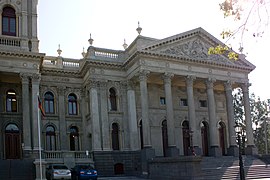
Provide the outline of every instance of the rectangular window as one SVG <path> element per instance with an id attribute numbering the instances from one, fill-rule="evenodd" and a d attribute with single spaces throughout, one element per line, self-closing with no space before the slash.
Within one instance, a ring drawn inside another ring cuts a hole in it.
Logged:
<path id="1" fill-rule="evenodd" d="M 180 106 L 188 106 L 188 102 L 187 99 L 181 98 L 180 101 Z"/>
<path id="2" fill-rule="evenodd" d="M 166 103 L 165 97 L 160 97 L 160 103 L 161 105 L 165 105 Z"/>
<path id="3" fill-rule="evenodd" d="M 200 107 L 207 107 L 207 101 L 205 100 L 199 100 Z"/>

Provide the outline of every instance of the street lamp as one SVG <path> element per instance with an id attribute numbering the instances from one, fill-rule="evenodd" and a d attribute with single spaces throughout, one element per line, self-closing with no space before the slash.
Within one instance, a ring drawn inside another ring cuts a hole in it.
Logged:
<path id="1" fill-rule="evenodd" d="M 239 166 L 240 176 L 240 180 L 245 180 L 244 169 L 242 155 L 242 137 L 241 139 L 242 133 L 242 126 L 238 123 L 237 122 L 235 126 L 235 130 L 237 137 L 237 139 L 239 147 Z"/>

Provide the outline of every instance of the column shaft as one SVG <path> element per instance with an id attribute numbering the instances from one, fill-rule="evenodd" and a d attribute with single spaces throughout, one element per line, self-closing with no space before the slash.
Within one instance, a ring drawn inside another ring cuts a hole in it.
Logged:
<path id="1" fill-rule="evenodd" d="M 110 137 L 110 132 L 108 116 L 108 101 L 107 86 L 107 82 L 100 82 L 100 105 L 101 109 L 100 110 L 101 112 L 100 117 L 101 115 L 102 129 L 102 143 L 103 149 L 104 151 L 108 151 L 111 150 Z"/>
<path id="2" fill-rule="evenodd" d="M 232 146 L 236 146 L 236 134 L 234 128 L 235 124 L 234 117 L 233 101 L 232 90 L 231 82 L 229 81 L 225 83 L 226 100 L 227 116 L 228 120 L 229 136 L 229 145 Z"/>
<path id="3" fill-rule="evenodd" d="M 218 141 L 217 127 L 216 107 L 215 101 L 214 94 L 213 86 L 214 80 L 210 79 L 206 82 L 207 84 L 207 89 L 208 107 L 209 120 L 210 132 L 210 146 L 216 147 L 219 146 Z"/>
<path id="4" fill-rule="evenodd" d="M 171 74 L 166 74 L 163 76 L 164 84 L 165 93 L 166 105 L 166 116 L 167 124 L 168 132 L 167 130 L 168 136 L 168 146 L 170 147 L 174 147 L 176 146 L 175 141 L 175 133 L 174 116 L 173 106 L 172 97 L 171 82 L 171 78 L 174 76 Z"/>
<path id="5" fill-rule="evenodd" d="M 130 81 L 129 83 L 127 93 L 127 100 L 128 116 L 129 124 L 130 142 L 130 146 L 131 150 L 137 150 L 139 149 L 138 134 L 138 130 L 136 110 L 135 92 L 132 88 L 132 85 Z"/>
<path id="6" fill-rule="evenodd" d="M 95 151 L 101 151 L 101 136 L 99 114 L 98 97 L 97 86 L 97 82 L 91 81 L 90 84 L 90 89 L 89 93 L 90 99 L 90 110 L 92 125 L 92 150 Z"/>
<path id="7" fill-rule="evenodd" d="M 254 141 L 252 126 L 251 117 L 250 103 L 249 94 L 249 87 L 248 89 L 249 84 L 247 83 L 243 85 L 242 84 L 243 98 L 244 102 L 245 118 L 246 126 L 247 142 L 247 146 L 255 146 Z"/>
<path id="8" fill-rule="evenodd" d="M 59 132 L 60 138 L 60 144 L 61 150 L 67 150 L 69 149 L 67 141 L 68 142 L 69 142 L 67 132 L 66 122 L 65 117 L 65 108 L 63 107 L 66 107 L 65 102 L 65 96 L 64 98 L 65 92 L 65 87 L 58 87 L 58 101 L 59 108 L 58 106 L 59 114 L 59 128 L 60 134 Z"/>
<path id="9" fill-rule="evenodd" d="M 31 150 L 31 135 L 30 131 L 31 127 L 30 122 L 30 109 L 29 104 L 30 106 L 29 95 L 29 76 L 28 76 L 25 74 L 20 74 L 20 75 L 22 82 L 22 101 L 23 107 L 22 105 L 23 115 L 23 134 L 24 150 Z"/>
<path id="10" fill-rule="evenodd" d="M 39 88 L 40 80 L 40 75 L 38 74 L 34 74 L 32 77 L 32 130 L 33 146 L 33 150 L 39 150 L 39 148 L 38 129 L 42 127 L 38 127 L 38 110 L 39 112 L 38 101 Z"/>
<path id="11" fill-rule="evenodd" d="M 141 101 L 141 107 L 142 119 L 143 139 L 144 147 L 151 147 L 150 131 L 149 116 L 148 96 L 147 83 L 147 76 L 148 72 L 141 72 L 139 77 L 140 81 L 140 85 Z"/>
<path id="12" fill-rule="evenodd" d="M 193 136 L 192 140 L 193 142 L 193 146 L 198 147 L 198 137 L 199 139 L 198 133 L 196 127 L 196 119 L 195 112 L 194 97 L 193 86 L 193 82 L 195 78 L 196 77 L 190 76 L 189 75 L 186 79 L 187 94 L 188 106 L 188 111 L 190 127 L 189 127 L 192 132 L 193 132 Z"/>

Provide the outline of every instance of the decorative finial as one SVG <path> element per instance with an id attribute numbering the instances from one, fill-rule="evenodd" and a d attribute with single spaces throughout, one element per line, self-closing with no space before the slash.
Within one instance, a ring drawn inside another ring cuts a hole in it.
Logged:
<path id="1" fill-rule="evenodd" d="M 81 53 L 84 58 L 86 54 L 85 52 L 85 48 L 83 46 L 83 52 Z"/>
<path id="2" fill-rule="evenodd" d="M 138 28 L 136 29 L 139 35 L 140 35 L 140 34 L 142 30 L 142 28 L 140 26 L 140 22 L 138 20 Z"/>
<path id="3" fill-rule="evenodd" d="M 126 43 L 126 42 L 125 38 L 124 41 L 123 48 L 126 50 L 128 46 Z"/>
<path id="4" fill-rule="evenodd" d="M 90 45 L 91 47 L 92 45 L 94 40 L 91 38 L 91 32 L 90 35 L 90 39 L 88 41 Z"/>
<path id="5" fill-rule="evenodd" d="M 59 56 L 61 55 L 62 51 L 60 48 L 60 44 L 59 43 L 57 52 Z"/>

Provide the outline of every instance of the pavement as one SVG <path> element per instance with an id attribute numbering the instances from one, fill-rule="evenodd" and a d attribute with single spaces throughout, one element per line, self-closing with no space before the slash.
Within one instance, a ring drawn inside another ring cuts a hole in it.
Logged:
<path id="1" fill-rule="evenodd" d="M 98 180 L 148 180 L 150 179 L 140 178 L 142 177 L 128 176 L 116 176 L 112 177 L 98 177 Z"/>

